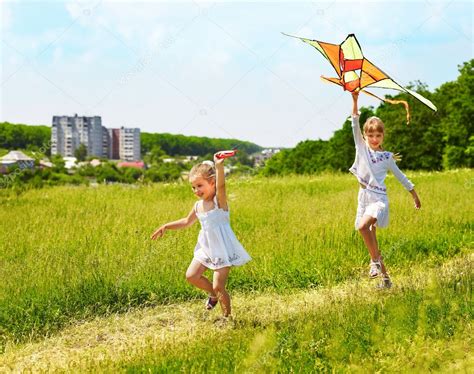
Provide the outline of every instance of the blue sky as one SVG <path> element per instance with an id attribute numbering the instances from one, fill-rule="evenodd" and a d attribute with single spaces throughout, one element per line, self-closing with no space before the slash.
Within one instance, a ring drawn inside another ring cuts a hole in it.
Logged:
<path id="1" fill-rule="evenodd" d="M 327 139 L 340 127 L 350 111 L 350 95 L 337 87 L 323 83 L 319 75 L 334 76 L 332 69 L 314 48 L 284 36 L 282 32 L 334 43 L 342 42 L 349 33 L 355 33 L 366 56 L 403 86 L 418 79 L 433 89 L 457 77 L 457 65 L 473 58 L 473 6 L 471 2 L 449 1 L 388 1 L 366 2 L 347 1 L 305 2 L 279 1 L 235 2 L 107 1 L 82 1 L 7 1 L 1 3 L 1 50 L 0 121 L 51 125 L 52 115 L 100 115 L 106 127 L 138 127 L 147 132 L 165 132 L 214 137 L 237 138 L 262 145 L 291 147 L 306 139 Z M 363 105 L 379 105 L 373 98 L 360 99 Z"/>

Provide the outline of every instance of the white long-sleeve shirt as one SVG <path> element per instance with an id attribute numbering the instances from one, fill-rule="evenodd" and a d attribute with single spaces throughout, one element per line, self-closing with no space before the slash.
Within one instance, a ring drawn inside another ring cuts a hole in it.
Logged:
<path id="1" fill-rule="evenodd" d="M 400 171 L 393 157 L 393 153 L 385 151 L 373 151 L 366 143 L 361 132 L 359 122 L 359 116 L 352 115 L 352 127 L 356 151 L 355 160 L 349 171 L 357 177 L 358 181 L 368 189 L 377 193 L 384 194 L 388 193 L 384 182 L 389 169 L 404 187 L 406 190 L 410 191 L 414 188 L 414 184 Z"/>

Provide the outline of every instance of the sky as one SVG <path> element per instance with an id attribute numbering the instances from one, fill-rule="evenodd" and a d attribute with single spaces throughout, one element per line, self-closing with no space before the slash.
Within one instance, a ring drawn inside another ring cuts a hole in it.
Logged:
<path id="1" fill-rule="evenodd" d="M 97 0 L 75 1 L 7 1 L 0 2 L 1 20 L 1 45 L 0 122 L 51 125 L 53 115 L 70 115 L 101 116 L 105 127 L 139 127 L 141 131 L 239 139 L 253 142 L 266 147 L 292 147 L 305 139 L 329 139 L 335 130 L 339 129 L 351 110 L 351 96 L 339 87 L 321 82 L 320 75 L 335 76 L 333 69 L 315 49 L 298 40 L 284 36 L 281 32 L 338 44 L 351 32 L 357 36 L 365 56 L 402 85 L 419 80 L 433 90 L 458 76 L 458 65 L 473 58 L 473 6 L 471 2 L 451 1 L 329 1 L 325 2 L 265 1 L 113 1 Z M 361 105 L 379 105 L 375 98 L 361 97 Z M 374 90 L 378 95 L 395 91 Z"/>

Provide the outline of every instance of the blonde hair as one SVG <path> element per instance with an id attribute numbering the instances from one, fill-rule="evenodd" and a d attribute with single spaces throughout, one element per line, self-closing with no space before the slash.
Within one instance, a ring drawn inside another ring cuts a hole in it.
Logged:
<path id="1" fill-rule="evenodd" d="M 373 116 L 368 118 L 364 124 L 363 129 L 364 135 L 369 134 L 375 132 L 379 132 L 385 135 L 385 127 L 383 121 L 379 118 L 375 116 Z M 394 153 L 396 154 L 392 154 L 393 159 L 398 162 L 402 160 L 402 155 L 398 153 Z M 383 150 L 381 146 L 379 147 Z"/>
<path id="2" fill-rule="evenodd" d="M 383 121 L 379 118 L 375 116 L 372 116 L 367 119 L 363 127 L 363 130 L 364 134 L 367 134 L 375 132 L 379 132 L 383 134 L 385 133 L 385 127 Z"/>
<path id="3" fill-rule="evenodd" d="M 205 160 L 207 161 L 194 165 L 190 171 L 188 178 L 189 180 L 194 178 L 197 177 L 201 177 L 206 179 L 210 179 L 215 177 L 215 167 L 213 162 Z"/>

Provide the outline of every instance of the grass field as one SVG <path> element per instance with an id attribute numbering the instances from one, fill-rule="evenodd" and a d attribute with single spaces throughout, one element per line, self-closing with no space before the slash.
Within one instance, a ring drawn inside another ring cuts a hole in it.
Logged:
<path id="1" fill-rule="evenodd" d="M 470 169 L 438 173 L 409 173 L 423 204 L 422 210 L 415 211 L 410 195 L 390 176 L 388 180 L 391 215 L 390 228 L 379 231 L 379 242 L 395 284 L 394 290 L 378 293 L 366 279 L 368 255 L 353 225 L 356 204 L 357 184 L 351 176 L 342 174 L 261 179 L 229 180 L 228 185 L 232 227 L 253 258 L 252 262 L 231 272 L 229 288 L 234 295 L 235 319 L 230 325 L 216 326 L 211 320 L 219 314 L 203 315 L 202 306 L 203 294 L 185 283 L 184 272 L 191 259 L 199 225 L 183 231 L 169 232 L 160 241 L 152 242 L 148 237 L 158 224 L 186 216 L 195 201 L 188 184 L 157 185 L 135 188 L 125 186 L 63 187 L 30 191 L 18 197 L 1 190 L 0 231 L 1 280 L 0 297 L 1 368 L 49 368 L 132 372 L 185 370 L 190 371 L 218 370 L 246 372 L 337 370 L 374 371 L 404 369 L 449 371 L 473 367 L 466 353 L 471 345 L 472 299 L 472 206 L 470 202 L 474 186 L 474 173 Z"/>

